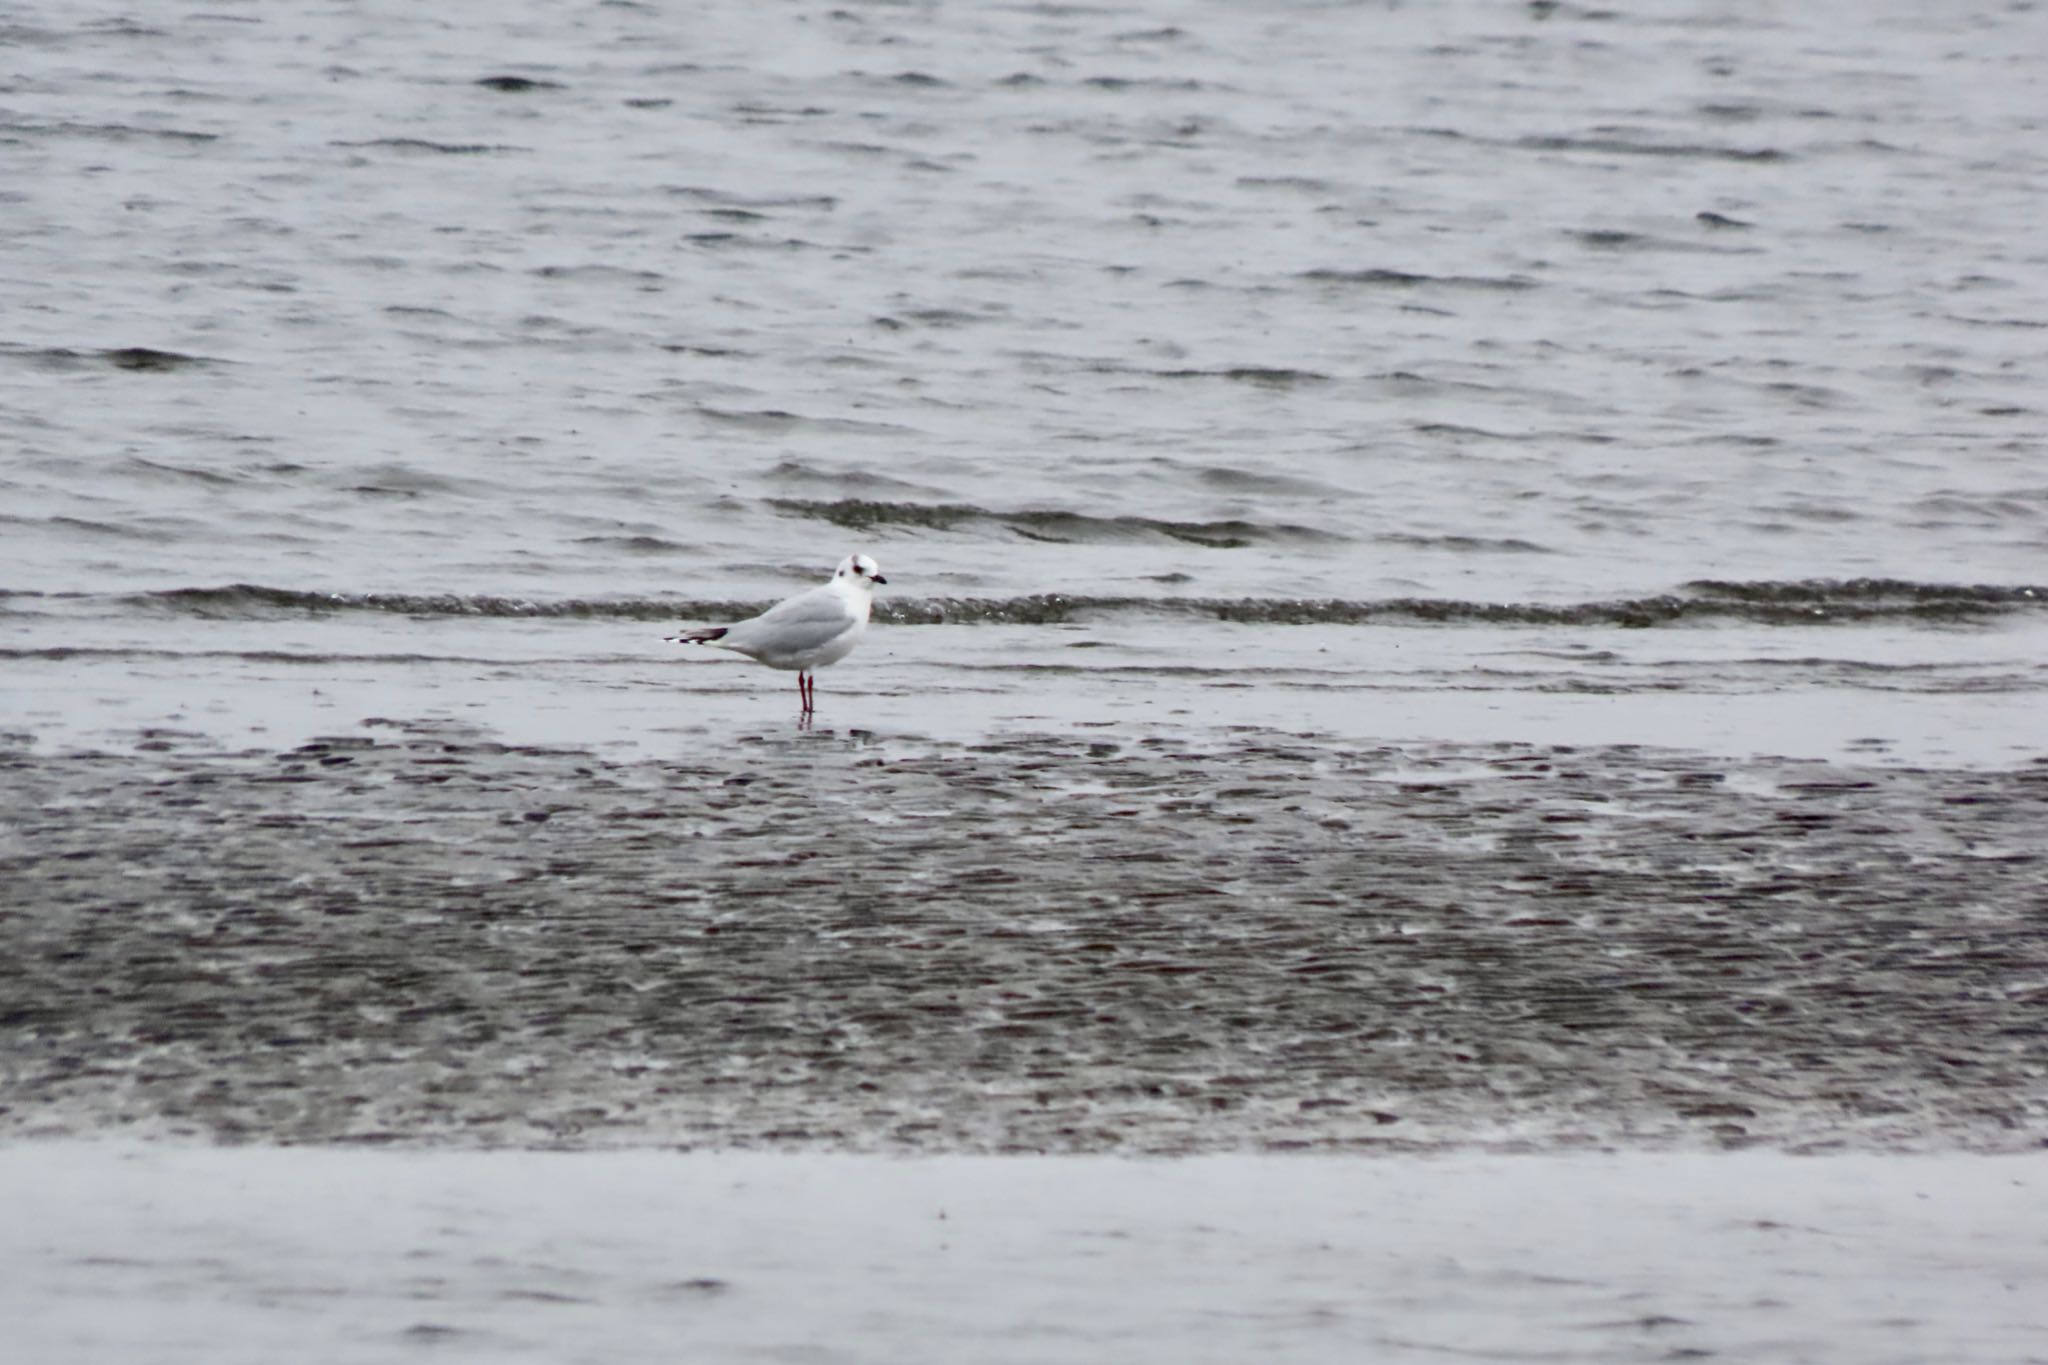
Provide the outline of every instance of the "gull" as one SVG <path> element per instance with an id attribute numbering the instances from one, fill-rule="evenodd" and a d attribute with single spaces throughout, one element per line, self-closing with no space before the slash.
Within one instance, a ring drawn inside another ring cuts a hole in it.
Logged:
<path id="1" fill-rule="evenodd" d="M 677 643 L 702 644 L 732 650 L 769 667 L 798 673 L 801 715 L 810 715 L 814 708 L 815 684 L 811 670 L 839 661 L 851 652 L 867 625 L 872 607 L 874 586 L 887 583 L 874 559 L 856 552 L 840 562 L 830 581 L 785 600 L 759 615 L 730 625 L 687 630 L 666 640 Z"/>

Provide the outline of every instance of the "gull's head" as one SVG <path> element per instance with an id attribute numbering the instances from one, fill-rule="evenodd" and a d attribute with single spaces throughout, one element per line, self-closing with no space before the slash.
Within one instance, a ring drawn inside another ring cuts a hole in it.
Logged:
<path id="1" fill-rule="evenodd" d="M 834 575 L 835 581 L 842 581 L 871 590 L 874 585 L 886 584 L 887 580 L 883 577 L 875 560 L 864 554 L 855 554 L 849 556 L 840 563 Z"/>

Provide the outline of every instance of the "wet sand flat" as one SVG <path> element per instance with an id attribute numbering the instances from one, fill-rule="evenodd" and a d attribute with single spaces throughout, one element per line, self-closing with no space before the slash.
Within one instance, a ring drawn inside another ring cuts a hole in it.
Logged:
<path id="1" fill-rule="evenodd" d="M 1694 1146 L 2011 1151 L 2039 1147 L 2048 1111 L 2047 765 L 1951 770 L 1717 757 L 1628 746 L 1362 745 L 1271 731 L 1207 732 L 1194 739 L 1024 735 L 966 744 L 827 732 L 746 736 L 686 762 L 504 744 L 444 726 L 385 723 L 280 751 L 220 752 L 195 737 L 162 732 L 130 751 L 9 752 L 1 764 L 0 1006 L 7 1037 L 0 1131 L 13 1136 L 129 1132 L 235 1141 L 1072 1153 Z"/>

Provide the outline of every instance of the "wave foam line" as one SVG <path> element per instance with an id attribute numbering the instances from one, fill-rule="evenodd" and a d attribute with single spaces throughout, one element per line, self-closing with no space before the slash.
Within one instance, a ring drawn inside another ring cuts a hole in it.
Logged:
<path id="1" fill-rule="evenodd" d="M 1577 603 L 1488 602 L 1414 597 L 1362 600 L 1330 598 L 1214 598 L 1044 594 L 1005 598 L 893 597 L 876 603 L 875 620 L 894 625 L 961 624 L 1049 625 L 1121 615 L 1164 615 L 1237 623 L 1277 625 L 1458 624 L 1520 624 L 1643 628 L 1718 621 L 1795 625 L 1880 621 L 1973 622 L 2048 607 L 2048 587 L 1990 585 L 1946 585 L 1867 579 L 1769 583 L 1693 582 L 1679 592 Z M 256 618 L 278 615 L 375 612 L 423 617 L 568 618 L 674 621 L 731 620 L 761 611 L 768 602 L 650 599 L 542 601 L 484 594 L 334 593 L 237 584 L 133 594 L 119 599 L 124 604 L 206 618 Z"/>

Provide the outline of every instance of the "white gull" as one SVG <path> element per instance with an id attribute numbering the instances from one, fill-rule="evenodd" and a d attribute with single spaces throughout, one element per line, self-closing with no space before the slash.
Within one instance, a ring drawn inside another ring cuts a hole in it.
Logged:
<path id="1" fill-rule="evenodd" d="M 798 672 L 801 714 L 809 715 L 814 709 L 815 682 L 811 671 L 845 658 L 862 636 L 871 614 L 874 586 L 887 583 L 873 558 L 856 553 L 841 561 L 830 581 L 779 603 L 762 614 L 730 625 L 687 630 L 668 639 L 676 643 L 701 644 L 731 650 L 772 668 Z"/>

